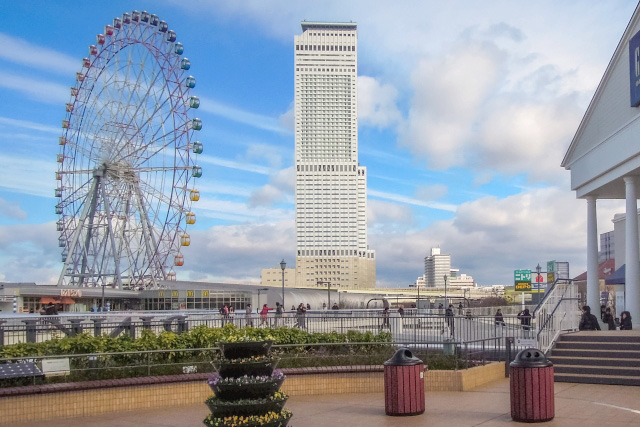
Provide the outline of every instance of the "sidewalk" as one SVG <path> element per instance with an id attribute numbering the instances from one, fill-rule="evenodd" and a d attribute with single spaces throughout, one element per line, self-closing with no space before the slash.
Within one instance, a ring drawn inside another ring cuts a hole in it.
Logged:
<path id="1" fill-rule="evenodd" d="M 509 380 L 504 379 L 468 392 L 426 392 L 426 411 L 423 415 L 407 417 L 389 417 L 384 414 L 384 394 L 352 394 L 291 397 L 285 406 L 294 412 L 290 427 L 328 427 L 336 426 L 359 427 L 388 427 L 401 425 L 405 427 L 446 427 L 522 425 L 511 420 L 510 409 Z M 625 426 L 640 425 L 640 387 L 561 383 L 555 383 L 555 419 L 542 425 L 549 426 Z M 202 421 L 208 413 L 207 407 L 202 404 L 163 409 L 141 410 L 106 414 L 99 416 L 18 424 L 13 427 L 39 427 L 43 425 L 50 427 L 148 427 L 152 426 L 173 427 L 202 426 Z"/>

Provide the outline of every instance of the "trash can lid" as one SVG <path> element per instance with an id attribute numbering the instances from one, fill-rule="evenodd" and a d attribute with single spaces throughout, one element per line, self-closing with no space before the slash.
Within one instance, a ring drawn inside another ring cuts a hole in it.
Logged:
<path id="1" fill-rule="evenodd" d="M 527 348 L 520 351 L 516 356 L 513 362 L 509 363 L 511 367 L 546 367 L 553 366 L 553 363 L 547 359 L 545 355 L 541 350 L 534 348 Z"/>
<path id="2" fill-rule="evenodd" d="M 413 355 L 413 353 L 407 348 L 399 348 L 394 355 L 394 356 L 385 362 L 384 363 L 385 366 L 406 366 L 422 364 L 424 362 Z"/>

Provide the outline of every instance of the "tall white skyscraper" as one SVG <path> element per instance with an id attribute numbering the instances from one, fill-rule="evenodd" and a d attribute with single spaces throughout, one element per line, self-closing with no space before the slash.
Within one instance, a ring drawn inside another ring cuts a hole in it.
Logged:
<path id="1" fill-rule="evenodd" d="M 425 257 L 425 279 L 426 287 L 436 287 L 440 288 L 445 286 L 445 281 L 444 276 L 446 275 L 449 280 L 451 277 L 451 255 L 441 254 L 440 248 L 432 248 L 429 256 Z"/>
<path id="2" fill-rule="evenodd" d="M 355 23 L 302 22 L 302 35 L 295 36 L 295 112 L 296 228 L 297 239 L 296 282 L 297 286 L 314 286 L 327 287 L 327 281 L 334 287 L 357 288 L 375 288 L 375 251 L 369 250 L 367 240 L 366 197 L 367 180 L 365 167 L 359 165 L 358 158 L 357 77 L 357 27 Z"/>

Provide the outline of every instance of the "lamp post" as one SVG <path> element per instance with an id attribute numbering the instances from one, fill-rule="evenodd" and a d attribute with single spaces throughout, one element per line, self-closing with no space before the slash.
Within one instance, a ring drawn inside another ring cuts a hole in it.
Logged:
<path id="1" fill-rule="evenodd" d="M 445 302 L 448 306 L 447 299 L 447 279 L 448 277 L 445 273 L 444 277 L 445 291 Z"/>
<path id="2" fill-rule="evenodd" d="M 256 310 L 258 310 L 257 311 L 261 309 L 261 305 L 260 298 L 261 291 L 267 291 L 270 289 L 268 288 L 259 288 L 258 290 L 257 288 L 258 296 L 258 302 Z"/>
<path id="3" fill-rule="evenodd" d="M 282 302 L 283 310 L 285 310 L 284 288 L 285 287 L 284 280 L 284 274 L 286 266 L 286 263 L 283 258 L 280 264 L 282 271 Z"/>
<path id="4" fill-rule="evenodd" d="M 105 288 L 106 284 L 104 282 L 102 285 L 101 283 L 102 291 L 102 303 L 101 301 L 102 308 L 101 308 L 104 313 L 105 309 Z"/>
<path id="5" fill-rule="evenodd" d="M 538 304 L 540 304 L 540 290 L 541 280 L 540 282 L 541 274 L 540 276 L 541 271 L 541 267 L 539 263 L 538 262 L 536 269 L 537 274 L 536 278 L 538 299 Z"/>

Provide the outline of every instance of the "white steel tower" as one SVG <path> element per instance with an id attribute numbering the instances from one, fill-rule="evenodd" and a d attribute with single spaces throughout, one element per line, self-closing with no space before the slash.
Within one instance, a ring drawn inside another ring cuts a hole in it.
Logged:
<path id="1" fill-rule="evenodd" d="M 336 287 L 353 288 L 375 288 L 375 251 L 369 250 L 367 242 L 366 199 L 366 168 L 358 164 L 357 80 L 357 27 L 355 23 L 302 22 L 302 35 L 295 36 L 295 153 L 296 175 L 296 230 L 297 236 L 296 285 L 304 286 Z"/>

